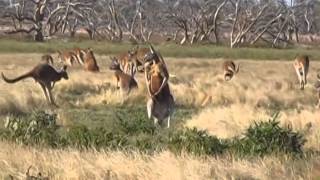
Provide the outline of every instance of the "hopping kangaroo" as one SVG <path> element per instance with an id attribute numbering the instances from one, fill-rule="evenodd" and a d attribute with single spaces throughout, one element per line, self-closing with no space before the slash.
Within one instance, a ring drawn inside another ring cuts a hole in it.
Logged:
<path id="1" fill-rule="evenodd" d="M 52 92 L 51 92 L 55 84 L 55 83 L 63 78 L 67 80 L 68 79 L 68 75 L 66 71 L 67 67 L 68 66 L 63 66 L 62 70 L 57 71 L 51 66 L 47 64 L 39 64 L 30 71 L 13 79 L 10 79 L 6 77 L 3 73 L 1 73 L 3 80 L 8 83 L 15 83 L 23 79 L 31 77 L 32 78 L 41 85 L 45 95 L 48 102 L 56 106 L 57 106 L 54 101 L 52 96 Z"/>
<path id="2" fill-rule="evenodd" d="M 99 67 L 98 65 L 92 49 L 90 48 L 83 50 L 84 54 L 83 57 L 85 70 L 93 72 L 99 72 Z"/>
<path id="3" fill-rule="evenodd" d="M 303 55 L 301 56 L 297 56 L 295 59 L 294 63 L 294 67 L 298 77 L 300 85 L 300 88 L 302 91 L 307 83 L 307 78 L 309 67 L 309 57 L 307 55 Z"/>
<path id="4" fill-rule="evenodd" d="M 54 64 L 52 56 L 48 54 L 44 54 L 46 55 L 41 56 L 41 63 L 53 65 Z"/>
<path id="5" fill-rule="evenodd" d="M 169 129 L 170 125 L 170 120 L 174 110 L 174 100 L 170 90 L 168 82 L 169 78 L 169 74 L 166 66 L 163 60 L 150 44 L 150 52 L 146 55 L 144 64 L 146 84 L 147 84 L 147 89 L 150 96 L 147 103 L 147 110 L 149 119 L 153 118 L 155 125 L 159 123 L 161 125 L 164 119 L 168 117 L 167 126 Z"/>
<path id="6" fill-rule="evenodd" d="M 234 62 L 232 61 L 224 61 L 223 65 L 224 77 L 225 81 L 228 81 L 232 79 L 235 74 L 237 74 L 239 71 L 239 65 L 236 66 Z"/>
<path id="7" fill-rule="evenodd" d="M 120 67 L 119 61 L 114 57 L 112 57 L 111 60 L 111 64 L 109 68 L 109 69 L 114 71 L 114 76 L 116 80 L 116 87 L 120 89 L 121 93 L 125 93 L 129 94 L 132 89 L 134 88 L 138 88 L 138 85 L 136 81 L 133 76 L 131 76 L 123 72 Z M 120 82 L 120 87 L 119 85 Z"/>

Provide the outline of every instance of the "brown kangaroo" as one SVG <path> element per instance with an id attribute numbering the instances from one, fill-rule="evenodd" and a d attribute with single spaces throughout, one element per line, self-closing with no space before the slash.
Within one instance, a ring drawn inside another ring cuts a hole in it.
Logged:
<path id="1" fill-rule="evenodd" d="M 98 65 L 92 49 L 90 48 L 83 50 L 84 54 L 83 57 L 85 70 L 93 72 L 99 72 L 99 67 Z"/>
<path id="2" fill-rule="evenodd" d="M 120 67 L 123 72 L 132 76 L 134 76 L 136 72 L 136 67 L 135 62 L 133 58 L 133 55 L 130 50 L 128 52 L 124 53 L 121 54 L 116 57 L 116 58 L 120 65 Z"/>
<path id="3" fill-rule="evenodd" d="M 57 51 L 58 53 L 58 58 L 61 64 L 62 62 L 64 65 L 73 66 L 74 63 L 78 60 L 76 54 L 73 52 L 68 50 L 66 51 Z"/>
<path id="4" fill-rule="evenodd" d="M 1 73 L 3 80 L 8 83 L 15 83 L 21 80 L 29 77 L 34 78 L 35 81 L 39 83 L 42 88 L 48 102 L 56 106 L 57 106 L 54 101 L 52 96 L 52 92 L 51 92 L 56 82 L 62 79 L 63 78 L 67 80 L 68 79 L 68 75 L 66 71 L 67 67 L 68 66 L 62 66 L 64 67 L 60 70 L 55 70 L 51 65 L 45 64 L 40 64 L 36 66 L 32 69 L 32 70 L 24 74 L 17 77 L 18 78 L 11 79 L 7 78 L 3 73 Z"/>
<path id="5" fill-rule="evenodd" d="M 117 88 L 121 90 L 122 93 L 127 93 L 128 95 L 133 88 L 138 88 L 138 85 L 134 77 L 130 76 L 130 75 L 123 72 L 120 67 L 119 61 L 114 57 L 112 57 L 111 60 L 111 64 L 109 68 L 109 69 L 114 71 L 114 76 L 116 79 L 116 84 Z M 120 87 L 119 85 L 120 82 Z"/>
<path id="6" fill-rule="evenodd" d="M 54 65 L 53 59 L 51 55 L 47 54 L 46 54 L 42 56 L 41 57 L 41 63 L 47 64 Z"/>
<path id="7" fill-rule="evenodd" d="M 147 109 L 149 120 L 153 117 L 155 125 L 159 123 L 161 125 L 164 119 L 167 118 L 167 127 L 170 128 L 170 120 L 174 110 L 174 100 L 170 90 L 168 82 L 169 78 L 169 74 L 166 66 L 162 57 L 159 57 L 159 52 L 158 54 L 150 44 L 150 49 L 149 53 L 145 57 L 144 62 L 145 80 L 146 78 L 147 89 L 150 96 L 147 103 Z"/>
<path id="8" fill-rule="evenodd" d="M 231 80 L 233 76 L 239 72 L 239 64 L 237 67 L 233 61 L 224 61 L 223 65 L 224 77 L 225 81 L 227 81 Z"/>
<path id="9" fill-rule="evenodd" d="M 316 85 L 315 83 L 315 87 L 317 91 L 318 95 L 318 99 L 317 108 L 320 108 L 320 85 L 319 81 Z M 317 80 L 320 81 L 320 76 L 318 73 L 317 76 Z"/>
<path id="10" fill-rule="evenodd" d="M 302 56 L 297 56 L 295 59 L 294 64 L 293 64 L 299 80 L 300 86 L 300 88 L 302 91 L 307 83 L 307 78 L 309 67 L 309 57 L 306 55 L 300 55 Z"/>
<path id="11" fill-rule="evenodd" d="M 71 50 L 75 55 L 79 64 L 84 65 L 84 57 L 83 57 L 85 53 L 85 51 L 83 49 L 79 48 L 75 48 Z"/>
<path id="12" fill-rule="evenodd" d="M 136 71 L 140 72 L 144 72 L 144 69 L 145 57 L 150 51 L 150 49 L 148 48 L 139 48 L 138 46 L 134 48 L 128 52 L 133 60 Z"/>

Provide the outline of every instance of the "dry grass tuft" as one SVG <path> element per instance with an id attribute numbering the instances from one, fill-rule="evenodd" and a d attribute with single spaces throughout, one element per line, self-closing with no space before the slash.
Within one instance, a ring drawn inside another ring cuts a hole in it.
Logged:
<path id="1" fill-rule="evenodd" d="M 135 152 L 106 152 L 86 151 L 80 152 L 74 149 L 60 150 L 36 149 L 2 142 L 0 152 L 0 178 L 3 179 L 9 175 L 13 176 L 20 179 L 25 178 L 25 173 L 29 166 L 33 166 L 30 170 L 30 174 L 34 175 L 41 171 L 43 176 L 47 176 L 51 179 L 147 179 L 228 179 L 271 179 L 275 178 L 280 179 L 310 179 L 315 170 L 317 163 L 316 159 L 310 162 L 292 161 L 282 161 L 273 157 L 268 157 L 263 159 L 257 158 L 250 160 L 238 160 L 227 157 L 215 158 L 206 157 L 201 158 L 188 155 L 176 156 L 169 152 L 163 152 L 159 154 L 152 155 L 145 155 Z"/>

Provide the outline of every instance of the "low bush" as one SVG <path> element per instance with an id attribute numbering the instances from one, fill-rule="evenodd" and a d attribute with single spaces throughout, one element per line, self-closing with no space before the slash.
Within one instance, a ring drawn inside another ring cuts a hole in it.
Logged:
<path id="1" fill-rule="evenodd" d="M 224 142 L 217 138 L 218 137 L 208 135 L 207 131 L 198 130 L 195 128 L 191 129 L 187 128 L 188 129 L 179 130 L 171 133 L 169 137 L 168 146 L 168 148 L 172 151 L 176 153 L 186 152 L 191 153 L 195 155 L 211 155 L 220 154 L 224 152 L 227 148 L 228 147 Z"/>
<path id="2" fill-rule="evenodd" d="M 226 152 L 231 152 L 240 156 L 255 155 L 263 156 L 274 153 L 298 154 L 303 155 L 303 146 L 306 141 L 302 135 L 288 127 L 281 128 L 277 120 L 277 114 L 268 121 L 264 122 L 256 122 L 248 128 L 241 138 L 237 137 L 230 139 L 222 140 L 214 136 L 209 135 L 206 131 L 186 128 L 156 128 L 153 124 L 145 115 L 140 112 L 133 113 L 132 118 L 125 118 L 124 114 L 117 114 L 117 118 L 112 128 L 99 127 L 91 129 L 84 125 L 82 125 L 66 128 L 59 127 L 56 123 L 56 114 L 49 114 L 42 111 L 36 111 L 25 117 L 10 117 L 6 120 L 5 128 L 0 131 L 0 138 L 17 142 L 29 145 L 43 145 L 56 148 L 71 147 L 82 149 L 94 148 L 98 150 L 101 149 L 115 149 L 138 150 L 142 152 L 153 153 L 164 149 L 168 149 L 177 154 L 184 152 L 190 153 L 196 155 L 217 155 Z"/>
<path id="3" fill-rule="evenodd" d="M 35 111 L 25 118 L 21 117 L 7 117 L 5 124 L 5 128 L 0 135 L 4 138 L 17 142 L 25 144 L 32 144 L 49 145 L 55 147 L 58 145 L 56 139 L 60 137 L 57 133 L 58 126 L 56 124 L 56 114 L 49 114 L 42 111 Z"/>
<path id="4" fill-rule="evenodd" d="M 278 120 L 277 122 L 278 112 L 270 120 L 266 122 L 256 122 L 248 128 L 244 134 L 244 137 L 234 140 L 232 146 L 233 150 L 235 150 L 237 154 L 244 155 L 258 155 L 262 156 L 268 154 L 274 153 L 278 153 L 303 154 L 303 146 L 306 141 L 302 134 L 298 132 L 294 132 L 291 127 L 280 127 Z"/>

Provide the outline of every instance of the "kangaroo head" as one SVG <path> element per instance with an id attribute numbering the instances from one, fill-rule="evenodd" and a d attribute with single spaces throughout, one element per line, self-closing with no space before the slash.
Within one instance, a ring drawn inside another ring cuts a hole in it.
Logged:
<path id="1" fill-rule="evenodd" d="M 135 47 L 128 51 L 128 55 L 130 59 L 131 58 L 137 54 L 138 52 L 139 46 L 135 46 Z"/>
<path id="2" fill-rule="evenodd" d="M 110 57 L 111 63 L 109 67 L 110 70 L 119 70 L 120 69 L 120 65 L 117 58 L 115 57 Z"/>
<path id="3" fill-rule="evenodd" d="M 67 70 L 67 66 L 65 64 L 59 71 L 60 76 L 63 78 L 67 80 L 69 79 L 68 74 L 66 70 Z"/>
<path id="4" fill-rule="evenodd" d="M 157 52 L 156 52 L 151 44 L 149 46 L 150 51 L 144 56 L 144 62 L 146 63 L 150 63 L 154 61 L 158 62 L 159 61 L 159 57 Z"/>
<path id="5" fill-rule="evenodd" d="M 91 55 L 92 57 L 93 53 L 93 49 L 92 48 L 88 48 L 82 51 L 82 53 L 86 56 Z"/>
<path id="6" fill-rule="evenodd" d="M 137 51 L 130 51 L 129 49 L 128 54 L 128 58 L 130 59 L 134 57 L 137 53 Z"/>

